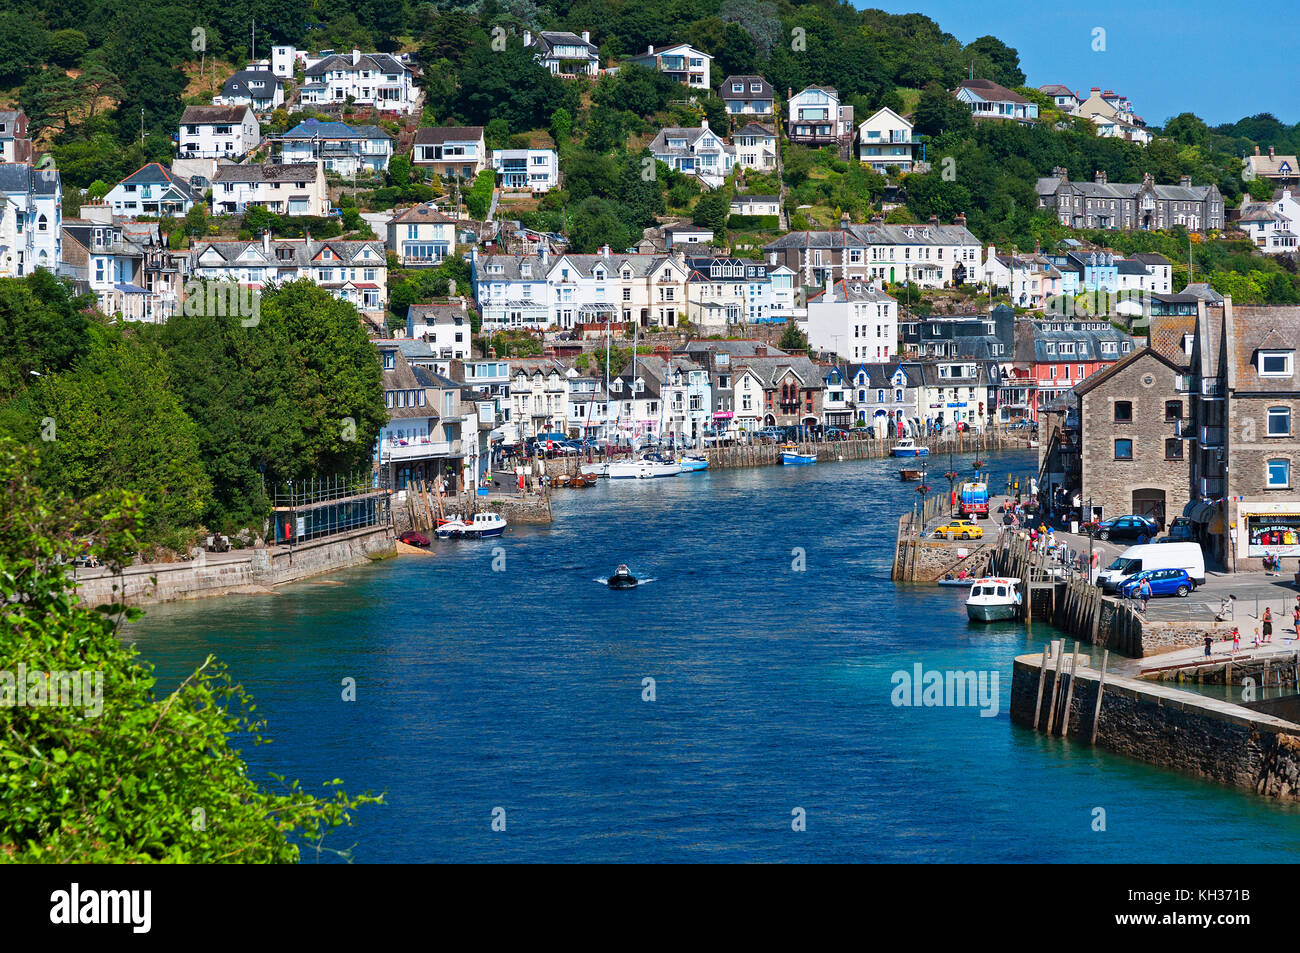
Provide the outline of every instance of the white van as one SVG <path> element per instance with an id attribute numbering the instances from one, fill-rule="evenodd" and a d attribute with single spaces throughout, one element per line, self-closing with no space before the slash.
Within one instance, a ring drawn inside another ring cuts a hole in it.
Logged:
<path id="1" fill-rule="evenodd" d="M 1114 591 L 1127 578 L 1140 571 L 1155 569 L 1184 569 L 1197 585 L 1203 585 L 1206 579 L 1203 554 L 1199 542 L 1177 542 L 1176 543 L 1144 544 L 1132 546 L 1123 551 L 1110 565 L 1099 574 L 1097 581 L 1105 591 Z"/>

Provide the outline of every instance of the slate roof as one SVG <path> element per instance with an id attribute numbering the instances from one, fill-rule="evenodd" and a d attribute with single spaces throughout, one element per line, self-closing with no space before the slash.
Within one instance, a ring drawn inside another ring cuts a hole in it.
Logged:
<path id="1" fill-rule="evenodd" d="M 390 224 L 455 224 L 455 220 L 445 214 L 439 210 L 427 204 L 413 206 L 398 213 L 390 220 Z"/>
<path id="2" fill-rule="evenodd" d="M 719 98 L 726 100 L 769 100 L 774 98 L 773 88 L 762 76 L 746 74 L 729 76 L 719 87 Z M 734 82 L 743 82 L 744 90 L 738 93 L 733 91 L 731 87 Z M 751 84 L 755 82 L 761 83 L 761 89 L 756 92 L 751 92 Z"/>
<path id="3" fill-rule="evenodd" d="M 306 70 L 306 77 L 319 77 L 336 70 L 369 70 L 384 73 L 410 73 L 411 69 L 390 54 L 382 53 L 366 53 L 359 56 L 358 62 L 354 67 L 351 54 L 333 54 L 316 63 Z"/>
<path id="4" fill-rule="evenodd" d="M 536 35 L 536 41 L 534 45 L 540 48 L 544 54 L 551 54 L 557 46 L 571 46 L 586 47 L 588 53 L 592 56 L 598 55 L 598 47 L 589 41 L 583 40 L 581 36 L 571 32 L 555 31 L 542 31 Z"/>
<path id="5" fill-rule="evenodd" d="M 869 282 L 858 280 L 850 280 L 842 279 L 833 283 L 831 287 L 831 302 L 872 302 L 876 303 L 893 302 L 893 298 Z M 816 301 L 822 304 L 826 294 L 825 289 L 809 296 L 808 303 Z"/>
<path id="6" fill-rule="evenodd" d="M 251 108 L 246 105 L 192 105 L 185 108 L 180 121 L 181 125 L 231 124 L 239 125 Z"/>
<path id="7" fill-rule="evenodd" d="M 778 250 L 791 248 L 808 249 L 837 249 L 875 245 L 980 245 L 979 240 L 963 225 L 858 224 L 849 226 L 847 230 L 821 231 L 800 231 L 787 233 L 765 246 L 764 250 Z"/>
<path id="8" fill-rule="evenodd" d="M 314 163 L 292 163 L 280 164 L 265 163 L 259 164 L 240 165 L 230 164 L 218 165 L 212 181 L 215 184 L 225 182 L 280 182 L 313 181 L 317 178 L 318 168 Z"/>
<path id="9" fill-rule="evenodd" d="M 285 239 L 271 239 L 271 255 L 266 257 L 269 264 L 281 264 L 287 267 L 312 267 L 317 255 L 326 247 L 330 248 L 336 257 L 329 265 L 333 266 L 351 262 L 364 247 L 370 246 L 376 267 L 384 266 L 386 261 L 383 243 L 379 241 Z M 197 243 L 191 253 L 192 259 L 196 264 L 208 249 L 215 251 L 226 263 L 236 263 L 250 248 L 262 255 L 262 240 L 237 241 L 206 241 Z M 276 255 L 285 251 L 292 252 L 291 257 L 280 258 Z"/>
<path id="10" fill-rule="evenodd" d="M 958 84 L 957 90 L 965 89 L 970 91 L 986 101 L 998 101 L 1025 104 L 1029 101 L 1013 91 L 990 80 L 984 79 L 967 79 Z"/>
<path id="11" fill-rule="evenodd" d="M 274 86 L 283 86 L 284 80 L 268 70 L 241 70 L 232 75 L 223 86 L 221 95 L 226 98 L 239 97 L 254 99 L 271 99 L 274 95 Z M 250 84 L 254 82 L 264 82 L 269 84 L 254 91 Z"/>
<path id="12" fill-rule="evenodd" d="M 724 142 L 714 130 L 701 127 L 690 128 L 684 127 L 668 127 L 660 130 L 648 148 L 654 155 L 692 155 L 699 154 L 692 151 L 698 141 L 710 133 L 721 142 L 721 151 L 735 154 L 734 147 Z M 684 139 L 686 143 L 685 147 L 669 147 L 668 139 Z"/>
<path id="13" fill-rule="evenodd" d="M 439 126 L 437 127 L 423 127 L 417 130 L 414 142 L 415 146 L 443 144 L 450 142 L 476 142 L 483 137 L 484 127 L 478 126 L 463 127 L 453 126 Z"/>
<path id="14" fill-rule="evenodd" d="M 0 192 L 8 193 L 25 192 L 29 191 L 37 195 L 53 195 L 58 194 L 60 186 L 59 172 L 55 168 L 43 169 L 36 169 L 24 163 L 0 163 Z"/>
<path id="15" fill-rule="evenodd" d="M 1295 375 L 1283 378 L 1266 378 L 1258 375 L 1255 363 L 1260 349 L 1300 350 L 1300 306 L 1276 307 L 1235 306 L 1232 310 L 1232 333 L 1227 336 L 1227 364 L 1233 390 L 1249 392 L 1293 392 L 1299 389 Z"/>
<path id="16" fill-rule="evenodd" d="M 375 126 L 361 126 L 353 127 L 343 122 L 333 121 L 322 122 L 315 119 L 307 119 L 284 133 L 280 138 L 297 140 L 326 139 L 392 139 L 385 131 Z"/>

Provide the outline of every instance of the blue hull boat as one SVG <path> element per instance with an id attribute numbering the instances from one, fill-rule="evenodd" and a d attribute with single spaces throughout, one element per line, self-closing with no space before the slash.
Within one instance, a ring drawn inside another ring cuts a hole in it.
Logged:
<path id="1" fill-rule="evenodd" d="M 817 456 L 810 454 L 802 454 L 787 451 L 782 453 L 781 458 L 782 465 L 805 465 L 817 463 Z"/>
<path id="2" fill-rule="evenodd" d="M 696 472 L 706 470 L 709 464 L 707 458 L 700 456 L 682 456 L 679 462 L 681 472 Z"/>

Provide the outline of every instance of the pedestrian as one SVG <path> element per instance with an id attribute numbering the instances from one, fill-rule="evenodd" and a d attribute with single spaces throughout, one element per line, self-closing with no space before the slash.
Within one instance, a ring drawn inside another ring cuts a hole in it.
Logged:
<path id="1" fill-rule="evenodd" d="M 1293 611 L 1293 632 L 1300 636 L 1300 601 L 1299 599 Z"/>
<path id="2" fill-rule="evenodd" d="M 1213 636 L 1207 633 L 1204 639 L 1205 647 L 1205 657 L 1210 659 L 1212 652 Z"/>
<path id="3" fill-rule="evenodd" d="M 1231 633 L 1233 645 L 1232 650 L 1234 654 L 1239 650 L 1240 640 L 1240 636 L 1238 628 L 1234 626 Z"/>
<path id="4" fill-rule="evenodd" d="M 1271 643 L 1272 639 L 1273 618 L 1271 612 L 1271 608 L 1266 606 L 1264 610 L 1262 618 L 1263 634 L 1265 643 Z"/>
<path id="5" fill-rule="evenodd" d="M 1139 585 L 1139 597 L 1141 601 L 1141 611 L 1145 614 L 1147 610 L 1147 606 L 1152 594 L 1152 589 L 1148 578 L 1143 578 Z"/>

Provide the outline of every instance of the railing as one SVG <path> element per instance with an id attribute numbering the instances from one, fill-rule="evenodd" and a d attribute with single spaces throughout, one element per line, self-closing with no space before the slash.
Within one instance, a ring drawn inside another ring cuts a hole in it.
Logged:
<path id="1" fill-rule="evenodd" d="M 1201 496 L 1205 497 L 1218 498 L 1225 492 L 1225 480 L 1220 477 L 1202 477 L 1200 481 Z"/>
<path id="2" fill-rule="evenodd" d="M 1222 447 L 1224 443 L 1225 432 L 1225 428 L 1221 426 L 1205 426 L 1200 429 L 1200 442 L 1203 447 L 1212 448 Z"/>

